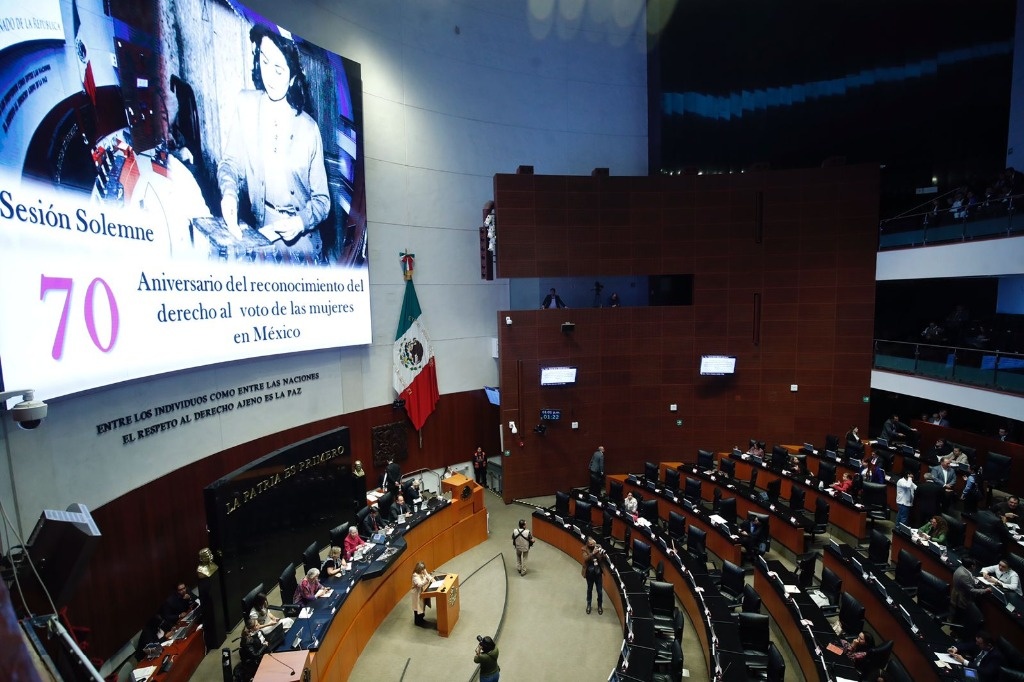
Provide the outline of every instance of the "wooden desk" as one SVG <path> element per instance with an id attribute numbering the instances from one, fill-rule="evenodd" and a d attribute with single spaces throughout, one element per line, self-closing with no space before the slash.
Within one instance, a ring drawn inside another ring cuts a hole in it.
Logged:
<path id="1" fill-rule="evenodd" d="M 304 650 L 298 651 L 287 651 L 264 655 L 256 672 L 256 678 L 265 682 L 299 682 L 310 666 L 311 652 Z"/>
<path id="2" fill-rule="evenodd" d="M 437 627 L 439 636 L 448 637 L 453 629 L 459 618 L 461 599 L 458 577 L 456 573 L 447 573 L 442 585 L 436 590 L 423 592 L 423 596 L 434 599 L 435 611 L 437 615 Z"/>
<path id="3" fill-rule="evenodd" d="M 850 506 L 818 489 L 816 485 L 807 486 L 799 475 L 785 476 L 757 465 L 759 485 L 764 481 L 781 480 L 781 496 L 789 501 L 794 487 L 799 487 L 805 491 L 805 511 L 812 516 L 818 497 L 824 498 L 830 505 L 830 524 L 834 525 L 858 540 L 867 538 L 867 510 Z M 732 458 L 735 463 L 736 478 L 741 481 L 748 481 L 751 473 L 755 467 L 753 463 L 735 458 L 729 453 L 723 453 L 719 456 Z M 809 464 L 812 458 L 808 457 Z"/>
<path id="4" fill-rule="evenodd" d="M 986 630 L 1004 636 L 1018 648 L 1024 648 L 1024 621 L 1020 610 L 1015 607 L 1014 612 L 1009 612 L 1004 605 L 993 597 L 987 595 L 975 601 L 984 616 Z M 941 558 L 928 549 L 918 545 L 898 531 L 893 531 L 892 536 L 891 556 L 894 563 L 897 561 L 900 550 L 906 550 L 921 561 L 922 570 L 929 572 L 946 582 L 952 583 L 954 569 L 941 561 Z"/>
<path id="5" fill-rule="evenodd" d="M 422 561 L 431 569 L 487 539 L 487 515 L 480 496 L 479 501 L 472 495 L 465 499 L 453 495 L 453 501 L 436 511 L 405 533 L 406 550 L 378 577 L 358 580 L 338 608 L 316 651 L 310 651 L 310 682 L 348 679 L 361 652 L 375 631 L 395 606 L 408 595 L 411 575 L 417 562 Z M 256 682 L 265 682 L 258 674 Z M 324 584 L 332 584 L 329 578 Z"/>
<path id="6" fill-rule="evenodd" d="M 137 664 L 134 669 L 138 670 L 157 665 L 157 671 L 148 679 L 152 682 L 184 682 L 190 679 L 192 675 L 198 667 L 206 653 L 205 643 L 202 630 L 198 629 L 199 621 L 186 625 L 179 623 L 176 629 L 182 627 L 189 627 L 189 633 L 184 638 L 174 641 L 169 647 L 164 647 L 160 655 L 153 659 L 146 659 Z M 160 666 L 168 656 L 172 660 L 171 668 L 165 673 L 160 672 Z"/>
<path id="7" fill-rule="evenodd" d="M 920 623 L 923 637 L 925 625 L 939 634 L 932 637 L 923 649 L 905 629 L 899 613 L 885 603 L 872 588 L 865 584 L 860 572 L 855 571 L 844 561 L 835 555 L 831 548 L 827 548 L 823 553 L 824 565 L 833 571 L 842 579 L 844 592 L 850 594 L 865 606 L 865 620 L 875 629 L 882 641 L 894 640 L 893 653 L 907 671 L 915 675 L 921 675 L 930 670 L 938 679 L 940 670 L 934 666 L 934 659 L 925 649 L 931 647 L 944 652 L 952 643 L 952 639 L 931 623 Z M 895 595 L 898 588 L 893 587 L 889 595 Z"/>
<path id="8" fill-rule="evenodd" d="M 717 526 L 712 525 L 704 513 L 697 513 L 669 499 L 665 495 L 658 497 L 658 511 L 660 519 L 667 521 L 669 511 L 674 511 L 687 519 L 688 524 L 696 526 L 706 533 L 706 549 L 721 559 L 726 559 L 738 565 L 742 564 L 742 546 L 738 541 L 734 541 Z M 655 493 L 633 483 L 628 482 L 623 475 L 624 492 L 632 492 L 642 494 L 646 500 Z M 613 524 L 613 531 L 617 526 Z"/>

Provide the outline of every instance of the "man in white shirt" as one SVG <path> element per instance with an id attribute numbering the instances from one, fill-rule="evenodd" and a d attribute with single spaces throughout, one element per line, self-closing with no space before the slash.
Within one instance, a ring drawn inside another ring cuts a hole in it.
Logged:
<path id="1" fill-rule="evenodd" d="M 898 509 L 896 519 L 897 524 L 908 524 L 915 493 L 917 486 L 913 479 L 913 472 L 907 471 L 901 476 L 896 485 L 896 501 Z"/>
<path id="2" fill-rule="evenodd" d="M 1010 568 L 1005 559 L 1000 561 L 997 565 L 986 567 L 981 570 L 981 575 L 986 581 L 1003 589 L 1012 591 L 1019 595 L 1022 594 L 1019 577 L 1015 570 Z"/>

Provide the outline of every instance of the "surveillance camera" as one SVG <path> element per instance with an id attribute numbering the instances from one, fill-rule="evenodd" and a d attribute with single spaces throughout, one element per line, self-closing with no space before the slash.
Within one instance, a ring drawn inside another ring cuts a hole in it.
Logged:
<path id="1" fill-rule="evenodd" d="M 505 317 L 505 322 L 506 326 L 512 326 L 513 322 L 512 323 L 512 319 L 509 315 Z"/>
<path id="2" fill-rule="evenodd" d="M 34 400 L 34 391 L 20 391 L 2 395 L 4 401 L 15 395 L 21 395 L 25 400 L 14 405 L 11 411 L 13 420 L 23 429 L 30 430 L 38 428 L 42 421 L 46 418 L 48 406 L 45 402 Z"/>

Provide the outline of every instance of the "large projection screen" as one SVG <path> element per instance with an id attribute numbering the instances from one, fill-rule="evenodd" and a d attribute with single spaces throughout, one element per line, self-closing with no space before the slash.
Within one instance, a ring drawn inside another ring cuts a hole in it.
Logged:
<path id="1" fill-rule="evenodd" d="M 13 28 L 0 38 L 0 369 L 6 389 L 34 387 L 38 398 L 54 397 L 132 379 L 204 365 L 283 353 L 370 343 L 371 337 L 368 283 L 360 68 L 356 63 L 307 42 L 230 0 L 0 0 L 0 25 Z"/>

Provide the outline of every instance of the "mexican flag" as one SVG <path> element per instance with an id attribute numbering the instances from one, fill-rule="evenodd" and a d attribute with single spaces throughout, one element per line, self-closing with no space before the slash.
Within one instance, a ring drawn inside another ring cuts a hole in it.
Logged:
<path id="1" fill-rule="evenodd" d="M 435 361 L 429 338 L 423 326 L 422 313 L 412 280 L 408 278 L 394 346 L 394 370 L 393 385 L 400 398 L 405 401 L 405 408 L 415 428 L 419 431 L 428 417 L 434 410 L 439 398 Z"/>

